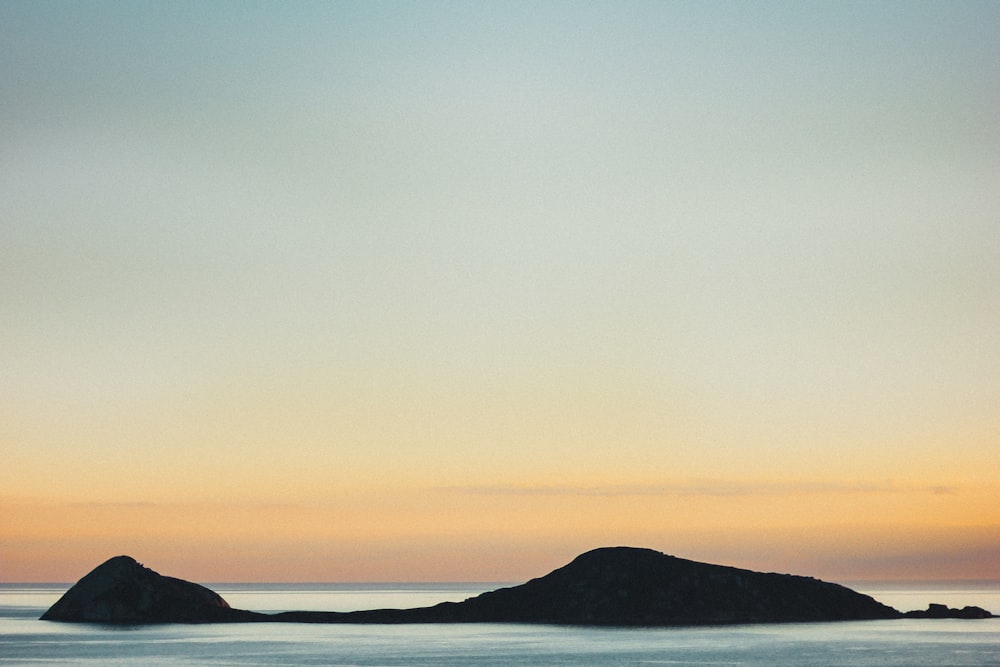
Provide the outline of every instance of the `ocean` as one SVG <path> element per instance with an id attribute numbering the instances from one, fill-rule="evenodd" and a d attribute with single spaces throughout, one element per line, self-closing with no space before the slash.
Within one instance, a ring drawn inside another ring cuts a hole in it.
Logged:
<path id="1" fill-rule="evenodd" d="M 444 666 L 633 665 L 908 666 L 1000 666 L 1000 618 L 974 621 L 910 619 L 883 621 L 679 628 L 599 628 L 508 624 L 422 625 L 380 625 L 226 624 L 119 627 L 42 622 L 36 618 L 68 588 L 68 584 L 0 584 L 0 665 L 225 665 Z M 208 584 L 235 607 L 271 612 L 295 609 L 343 611 L 359 609 L 423 606 L 446 600 L 458 601 L 504 584 Z M 932 601 L 954 606 L 977 605 L 1000 614 L 1000 582 L 884 584 L 866 582 L 847 585 L 902 610 L 925 608 Z"/>

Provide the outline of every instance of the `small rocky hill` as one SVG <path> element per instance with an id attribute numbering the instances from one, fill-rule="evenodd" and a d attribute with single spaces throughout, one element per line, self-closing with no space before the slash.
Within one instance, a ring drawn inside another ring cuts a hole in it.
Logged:
<path id="1" fill-rule="evenodd" d="M 176 578 L 161 575 L 127 556 L 116 556 L 98 566 L 74 585 L 49 609 L 42 615 L 41 620 L 124 624 L 178 622 L 209 622 L 246 620 L 248 612 L 231 609 L 223 598 L 206 587 Z"/>

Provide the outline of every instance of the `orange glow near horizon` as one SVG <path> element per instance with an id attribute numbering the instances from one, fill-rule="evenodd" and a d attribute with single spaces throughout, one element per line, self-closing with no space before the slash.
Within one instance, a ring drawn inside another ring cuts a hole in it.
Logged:
<path id="1" fill-rule="evenodd" d="M 517 581 L 538 575 L 591 547 L 620 544 L 651 547 L 683 557 L 756 569 L 777 570 L 835 579 L 997 579 L 1000 516 L 990 500 L 998 492 L 994 486 L 948 490 L 883 486 L 793 485 L 703 481 L 656 486 L 642 485 L 450 488 L 446 487 L 351 491 L 305 502 L 274 503 L 210 502 L 167 503 L 3 501 L 3 582 L 72 581 L 112 554 L 127 553 L 157 570 L 204 581 Z"/>

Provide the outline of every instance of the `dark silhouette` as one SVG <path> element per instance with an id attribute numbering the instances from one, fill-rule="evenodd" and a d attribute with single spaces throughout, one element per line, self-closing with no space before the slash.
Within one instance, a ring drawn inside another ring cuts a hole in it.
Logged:
<path id="1" fill-rule="evenodd" d="M 966 606 L 961 609 L 949 608 L 945 605 L 931 603 L 927 610 L 917 610 L 906 612 L 904 617 L 913 618 L 923 618 L 942 619 L 946 618 L 961 619 L 976 619 L 991 618 L 992 614 L 988 611 L 979 607 L 973 606 Z"/>
<path id="2" fill-rule="evenodd" d="M 73 586 L 49 609 L 41 616 L 43 620 L 123 624 L 190 622 L 216 622 L 246 620 L 246 612 L 232 609 L 222 597 L 206 587 L 176 578 L 163 576 L 147 568 L 128 556 L 116 556 L 98 566 Z"/>
<path id="3" fill-rule="evenodd" d="M 654 626 L 839 621 L 902 618 L 903 613 L 845 587 L 807 577 L 753 571 L 685 560 L 647 549 L 618 547 L 597 549 L 583 554 L 562 568 L 521 585 L 488 592 L 459 603 L 446 602 L 431 607 L 340 612 L 289 611 L 272 615 L 233 609 L 217 594 L 199 585 L 157 574 L 125 555 L 111 559 L 83 578 L 40 618 L 48 620 L 126 624 L 183 622 L 434 623 L 502 622 L 616 626 Z M 936 615 L 940 608 L 969 618 L 990 617 L 989 612 L 969 607 L 963 610 L 948 610 L 941 605 L 931 605 Z M 926 612 L 912 612 L 908 615 L 939 618 Z"/>

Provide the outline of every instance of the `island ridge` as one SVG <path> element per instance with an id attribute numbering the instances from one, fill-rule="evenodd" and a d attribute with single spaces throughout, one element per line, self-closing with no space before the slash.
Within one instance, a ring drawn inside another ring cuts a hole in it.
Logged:
<path id="1" fill-rule="evenodd" d="M 841 585 L 796 575 L 760 572 L 682 559 L 645 548 L 605 547 L 586 552 L 561 568 L 520 585 L 487 592 L 460 602 L 445 602 L 430 607 L 339 612 L 297 611 L 267 614 L 231 608 L 225 600 L 205 586 L 158 574 L 127 556 L 113 557 L 86 575 L 41 616 L 41 620 L 124 624 L 243 622 L 364 623 L 468 623 L 483 622 L 623 626 L 668 626 L 836 621 L 890 619 L 912 616 L 936 618 L 989 618 L 991 613 L 973 606 L 957 610 L 934 604 L 926 611 L 904 613 Z"/>

